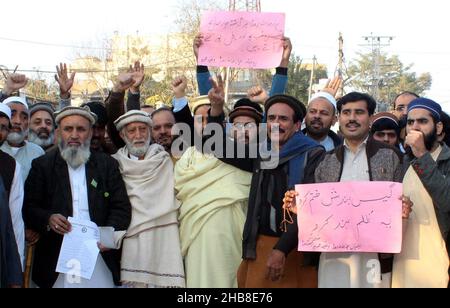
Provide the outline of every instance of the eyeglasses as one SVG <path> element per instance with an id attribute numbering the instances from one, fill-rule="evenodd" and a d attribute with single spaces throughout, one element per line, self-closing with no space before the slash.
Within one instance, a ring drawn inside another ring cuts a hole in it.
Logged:
<path id="1" fill-rule="evenodd" d="M 256 123 L 250 122 L 248 123 L 233 123 L 233 127 L 236 129 L 241 130 L 243 129 L 248 130 L 255 129 L 257 127 Z"/>

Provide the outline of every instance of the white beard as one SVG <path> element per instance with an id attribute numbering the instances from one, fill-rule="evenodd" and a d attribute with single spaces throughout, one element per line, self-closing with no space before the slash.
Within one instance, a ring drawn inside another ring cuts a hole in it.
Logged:
<path id="1" fill-rule="evenodd" d="M 37 145 L 43 148 L 49 147 L 49 146 L 53 145 L 54 137 L 54 133 L 53 131 L 47 139 L 41 139 L 34 131 L 30 130 L 28 136 L 28 141 Z"/>
<path id="2" fill-rule="evenodd" d="M 7 140 L 9 144 L 21 144 L 25 141 L 27 134 L 23 132 L 20 133 L 12 132 L 8 134 Z"/>
<path id="3" fill-rule="evenodd" d="M 130 154 L 136 157 L 141 157 L 146 155 L 150 147 L 150 143 L 151 139 L 150 137 L 146 140 L 145 141 L 145 145 L 143 146 L 136 146 L 129 140 L 125 136 L 125 142 L 128 150 Z"/>
<path id="4" fill-rule="evenodd" d="M 76 169 L 83 165 L 87 163 L 89 159 L 91 154 L 90 149 L 90 140 L 87 141 L 79 147 L 75 147 L 69 146 L 63 141 L 59 139 L 58 145 L 62 158 L 66 161 L 68 165 L 74 169 Z"/>

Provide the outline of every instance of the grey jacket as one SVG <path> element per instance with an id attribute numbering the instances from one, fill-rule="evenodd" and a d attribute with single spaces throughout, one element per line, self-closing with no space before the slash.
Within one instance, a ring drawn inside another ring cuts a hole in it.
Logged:
<path id="1" fill-rule="evenodd" d="M 433 159 L 430 153 L 427 154 L 419 159 L 414 159 L 410 161 L 407 161 L 408 165 L 413 167 L 428 192 L 433 200 L 439 225 L 444 239 L 447 239 L 450 229 L 450 148 L 444 145 L 441 153 L 436 162 Z"/>
<path id="2" fill-rule="evenodd" d="M 367 144 L 366 149 L 369 167 L 370 181 L 386 182 L 387 181 L 401 183 L 403 178 L 403 167 L 402 163 L 403 159 L 403 155 L 397 150 L 383 143 L 378 142 L 370 138 Z M 343 166 L 345 149 L 343 145 L 328 153 L 315 171 L 315 183 L 327 183 L 340 182 L 343 172 Z"/>

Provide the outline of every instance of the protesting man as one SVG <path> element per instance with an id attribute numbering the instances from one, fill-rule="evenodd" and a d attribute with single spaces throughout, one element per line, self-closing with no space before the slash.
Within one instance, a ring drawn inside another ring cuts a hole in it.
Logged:
<path id="1" fill-rule="evenodd" d="M 395 257 L 393 276 L 393 287 L 400 288 L 447 288 L 449 280 L 448 272 L 449 266 L 449 258 L 445 242 L 450 230 L 450 178 L 450 149 L 444 144 L 439 144 L 438 135 L 442 134 L 443 126 L 441 119 L 441 106 L 432 100 L 420 98 L 410 103 L 408 108 L 407 135 L 405 142 L 409 168 L 404 179 L 404 193 L 414 202 L 414 210 L 408 222 L 406 232 L 404 236 L 402 252 Z"/>
<path id="2" fill-rule="evenodd" d="M 39 233 L 41 238 L 36 246 L 33 273 L 33 281 L 41 288 L 90 288 L 94 287 L 105 288 L 113 287 L 120 283 L 120 252 L 116 250 L 109 251 L 101 247 L 101 256 L 97 260 L 93 275 L 91 280 L 69 281 L 67 275 L 60 274 L 55 271 L 64 236 L 71 232 L 71 225 L 67 218 L 71 217 L 96 223 L 100 227 L 113 227 L 117 233 L 124 232 L 128 228 L 131 218 L 131 207 L 123 180 L 117 162 L 108 155 L 90 151 L 90 144 L 96 119 L 95 114 L 91 113 L 89 108 L 67 107 L 56 114 L 58 148 L 49 151 L 46 155 L 35 160 L 25 187 L 24 216 L 27 228 Z"/>
<path id="3" fill-rule="evenodd" d="M 147 113 L 140 111 L 130 111 L 115 121 L 116 126 L 126 145 L 113 156 L 119 163 L 120 169 L 125 183 L 132 207 L 132 219 L 123 243 L 123 248 L 121 270 L 121 278 L 126 286 L 140 288 L 180 288 L 185 286 L 185 280 L 183 262 L 181 254 L 178 224 L 178 213 L 179 205 L 176 201 L 174 193 L 174 178 L 173 165 L 169 154 L 158 144 L 150 145 L 151 137 L 151 120 Z"/>

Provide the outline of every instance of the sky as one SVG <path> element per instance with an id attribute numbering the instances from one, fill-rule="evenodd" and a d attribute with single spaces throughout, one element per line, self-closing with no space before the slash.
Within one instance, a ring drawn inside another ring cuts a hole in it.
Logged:
<path id="1" fill-rule="evenodd" d="M 328 65 L 329 74 L 333 74 L 338 60 L 338 36 L 341 31 L 344 37 L 344 50 L 347 62 L 351 61 L 358 52 L 367 52 L 363 38 L 372 33 L 377 36 L 390 36 L 394 38 L 390 46 L 382 49 L 389 54 L 396 54 L 404 64 L 415 63 L 412 70 L 418 73 L 430 72 L 433 78 L 433 88 L 425 95 L 442 104 L 446 111 L 450 113 L 450 40 L 446 39 L 450 24 L 446 2 L 441 0 L 380 0 L 376 1 L 356 0 L 317 0 L 313 1 L 293 0 L 261 0 L 263 12 L 286 12 L 286 35 L 292 39 L 295 53 L 305 59 L 312 59 L 315 54 L 319 62 Z M 74 1 L 34 0 L 18 0 L 2 3 L 2 26 L 0 30 L 0 64 L 13 69 L 18 64 L 20 69 L 54 70 L 55 64 L 61 62 L 70 62 L 80 53 L 87 53 L 89 49 L 72 47 L 101 47 L 102 40 L 113 35 L 114 31 L 124 34 L 161 34 L 175 30 L 173 22 L 177 7 L 182 0 L 151 1 L 147 0 L 80 0 Z M 42 42 L 50 45 L 44 45 L 11 41 L 11 39 L 23 41 Z"/>

